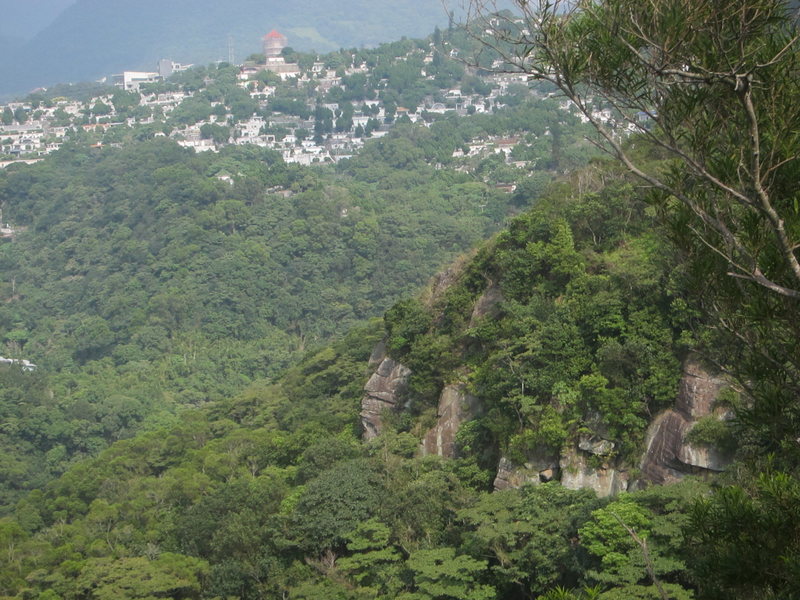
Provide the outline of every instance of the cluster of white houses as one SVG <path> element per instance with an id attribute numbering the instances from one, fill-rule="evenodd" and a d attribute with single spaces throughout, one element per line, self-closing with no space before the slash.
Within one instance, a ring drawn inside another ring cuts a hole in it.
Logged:
<path id="1" fill-rule="evenodd" d="M 140 92 L 140 105 L 151 109 L 148 117 L 122 119 L 115 113 L 110 95 L 96 97 L 85 103 L 66 99 L 57 99 L 48 107 L 33 107 L 24 103 L 12 103 L 7 106 L 13 112 L 21 109 L 30 117 L 23 123 L 14 122 L 0 126 L 0 155 L 5 155 L 6 161 L 0 161 L 1 168 L 11 159 L 30 161 L 57 150 L 68 133 L 73 130 L 104 131 L 116 127 L 134 127 L 165 119 L 182 102 L 193 94 L 185 91 L 154 94 L 143 93 L 142 84 L 161 80 L 190 66 L 163 59 L 155 72 L 126 71 L 114 77 L 115 84 L 122 89 Z M 315 125 L 314 119 L 302 119 L 274 112 L 269 119 L 256 115 L 233 125 L 227 144 L 253 144 L 279 151 L 286 162 L 305 164 L 335 161 L 352 155 L 364 142 L 362 134 L 371 119 L 374 125 L 368 129 L 371 137 L 384 136 L 389 127 L 383 105 L 378 99 L 352 103 L 354 111 L 350 130 L 327 134 L 320 144 L 308 138 Z M 321 62 L 314 63 L 309 72 L 301 72 L 299 66 L 285 61 L 282 51 L 289 45 L 286 37 L 274 30 L 262 38 L 264 62 L 246 62 L 240 66 L 239 83 L 264 108 L 278 88 L 274 85 L 268 85 L 254 76 L 266 70 L 278 75 L 281 79 L 296 78 L 298 85 L 313 84 L 322 93 L 342 83 L 335 70 L 326 69 Z M 451 111 L 458 114 L 479 113 L 501 106 L 498 97 L 505 93 L 510 84 L 524 82 L 525 75 L 500 74 L 491 76 L 492 90 L 488 96 L 465 94 L 459 89 L 448 90 L 439 99 L 427 98 L 423 105 L 413 110 L 397 106 L 395 117 L 417 122 L 427 113 L 442 114 Z M 218 151 L 220 143 L 205 138 L 200 131 L 203 125 L 210 123 L 228 124 L 228 117 L 212 116 L 204 121 L 174 129 L 168 134 L 180 144 L 200 151 Z M 86 117 L 99 102 L 109 111 L 94 122 L 86 124 Z M 368 72 L 366 65 L 353 65 L 345 69 L 345 75 Z M 337 103 L 324 105 L 334 113 L 339 107 Z M 268 132 L 277 129 L 283 130 L 282 136 Z M 309 100 L 309 108 L 313 109 L 313 100 Z M 7 107 L 0 106 L 0 114 Z"/>

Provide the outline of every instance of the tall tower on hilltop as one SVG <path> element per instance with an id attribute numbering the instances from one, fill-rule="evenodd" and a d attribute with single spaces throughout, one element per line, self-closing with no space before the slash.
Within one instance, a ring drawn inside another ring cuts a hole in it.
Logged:
<path id="1" fill-rule="evenodd" d="M 261 39 L 263 39 L 263 45 L 264 55 L 268 58 L 266 59 L 275 58 L 281 56 L 281 51 L 288 46 L 288 39 L 277 31 L 273 30 Z"/>

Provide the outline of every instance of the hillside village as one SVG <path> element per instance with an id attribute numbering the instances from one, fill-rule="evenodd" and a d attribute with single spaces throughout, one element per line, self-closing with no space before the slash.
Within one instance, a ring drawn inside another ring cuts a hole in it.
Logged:
<path id="1" fill-rule="evenodd" d="M 437 31 L 427 40 L 405 40 L 370 50 L 344 50 L 324 56 L 298 54 L 291 49 L 287 38 L 275 30 L 263 37 L 263 54 L 253 55 L 237 67 L 224 63 L 208 67 L 193 67 L 162 59 L 154 72 L 127 71 L 114 77 L 115 84 L 82 101 L 37 90 L 25 99 L 0 106 L 0 168 L 19 162 L 33 162 L 59 149 L 65 141 L 85 137 L 99 147 L 118 144 L 129 135 L 140 138 L 166 136 L 195 151 L 217 151 L 225 145 L 254 145 L 278 151 L 285 162 L 306 165 L 335 162 L 352 156 L 368 138 L 382 137 L 398 122 L 429 124 L 448 115 L 462 116 L 499 110 L 512 94 L 531 94 L 524 74 L 501 73 L 499 59 L 484 71 L 466 67 L 457 58 L 466 51 L 468 36 Z M 516 140 L 499 137 L 477 139 L 456 156 L 475 156 L 503 152 L 509 162 Z M 573 110 L 568 104 L 561 105 L 565 111 Z"/>

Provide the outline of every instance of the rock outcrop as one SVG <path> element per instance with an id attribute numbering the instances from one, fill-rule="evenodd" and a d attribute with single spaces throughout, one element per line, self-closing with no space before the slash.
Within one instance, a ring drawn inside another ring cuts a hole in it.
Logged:
<path id="1" fill-rule="evenodd" d="M 588 415 L 587 419 L 597 421 L 593 435 L 581 437 L 559 453 L 543 452 L 526 457 L 525 462 L 519 466 L 504 456 L 499 461 L 494 487 L 499 490 L 556 480 L 569 489 L 592 488 L 600 497 L 613 495 L 639 485 L 668 483 L 682 479 L 685 475 L 721 471 L 729 464 L 729 458 L 716 449 L 694 446 L 687 442 L 687 434 L 700 419 L 710 416 L 726 418 L 725 412 L 714 407 L 715 400 L 726 382 L 703 367 L 698 360 L 692 358 L 685 362 L 675 406 L 657 416 L 650 425 L 646 438 L 646 450 L 639 465 L 640 476 L 634 481 L 629 466 L 615 457 L 616 443 L 606 438 L 599 415 Z M 366 441 L 380 434 L 385 413 L 398 409 L 407 387 L 411 370 L 386 355 L 385 344 L 378 344 L 370 358 L 370 364 L 376 370 L 365 385 L 360 414 Z M 445 386 L 440 396 L 436 423 L 422 439 L 421 453 L 457 459 L 456 436 L 462 424 L 479 415 L 482 408 L 478 398 L 468 393 L 463 383 Z M 500 300 L 499 293 L 490 288 L 478 303 L 484 305 L 472 317 L 476 319 L 490 313 Z"/>
<path id="2" fill-rule="evenodd" d="M 614 461 L 604 461 L 599 467 L 594 467 L 590 464 L 589 455 L 594 453 L 584 451 L 578 448 L 571 448 L 562 455 L 560 462 L 561 472 L 561 484 L 568 489 L 593 489 L 599 497 L 605 497 L 615 495 L 628 489 L 630 482 L 630 476 L 627 470 L 616 465 Z"/>
<path id="3" fill-rule="evenodd" d="M 558 457 L 545 454 L 538 456 L 532 456 L 522 465 L 517 465 L 505 457 L 500 458 L 496 477 L 493 485 L 496 490 L 502 490 L 512 488 L 518 488 L 528 484 L 538 485 L 558 478 L 560 471 Z"/>
<path id="4" fill-rule="evenodd" d="M 385 341 L 380 341 L 374 348 L 369 358 L 368 365 L 371 368 L 375 368 L 386 358 L 387 354 L 387 350 Z"/>
<path id="5" fill-rule="evenodd" d="M 411 370 L 386 355 L 384 344 L 379 344 L 370 358 L 370 363 L 378 367 L 365 386 L 360 415 L 364 430 L 363 439 L 368 440 L 378 436 L 382 428 L 383 415 L 388 411 L 396 409 L 403 393 L 406 389 Z"/>
<path id="6" fill-rule="evenodd" d="M 463 384 L 447 385 L 442 391 L 439 401 L 437 415 L 437 424 L 428 431 L 422 442 L 422 453 L 442 456 L 449 458 L 456 458 L 456 434 L 463 423 L 476 417 L 480 412 L 481 406 L 478 398 L 466 392 L 466 388 Z"/>
<path id="7" fill-rule="evenodd" d="M 469 327 L 474 327 L 478 320 L 487 316 L 495 316 L 499 313 L 500 303 L 504 300 L 499 287 L 492 283 L 476 301 L 470 318 Z"/>
<path id="8" fill-rule="evenodd" d="M 726 417 L 725 411 L 714 408 L 714 403 L 720 391 L 726 384 L 723 379 L 712 374 L 695 359 L 689 359 L 685 364 L 675 407 L 658 415 L 647 430 L 646 449 L 640 465 L 642 477 L 647 482 L 659 484 L 677 481 L 688 474 L 722 471 L 731 460 L 716 449 L 693 446 L 686 441 L 687 434 L 699 419 L 712 415 L 721 419 Z"/>
<path id="9" fill-rule="evenodd" d="M 496 490 L 515 488 L 531 484 L 536 485 L 553 480 L 560 480 L 562 485 L 570 489 L 592 488 L 600 497 L 613 495 L 628 489 L 630 477 L 626 469 L 618 467 L 612 458 L 603 458 L 612 451 L 615 445 L 608 440 L 592 437 L 584 437 L 575 445 L 563 451 L 560 456 L 543 452 L 533 456 L 529 456 L 523 465 L 516 465 L 505 457 L 500 460 L 494 484 Z M 603 460 L 599 468 L 591 465 L 597 460 Z M 597 457 L 594 461 L 590 460 L 591 455 Z"/>
<path id="10" fill-rule="evenodd" d="M 612 441 L 595 436 L 582 436 L 579 440 L 578 445 L 578 449 L 597 456 L 607 456 L 611 454 L 616 446 L 616 444 Z"/>
<path id="11" fill-rule="evenodd" d="M 614 495 L 639 485 L 674 482 L 690 474 L 714 472 L 723 470 L 729 462 L 728 456 L 712 448 L 693 446 L 687 442 L 687 434 L 699 419 L 712 415 L 718 418 L 726 418 L 725 412 L 714 407 L 715 400 L 726 383 L 723 379 L 710 373 L 698 360 L 691 358 L 685 363 L 674 408 L 663 412 L 654 419 L 647 432 L 645 452 L 640 463 L 640 475 L 634 479 L 628 466 L 614 456 L 616 443 L 606 438 L 599 415 L 587 415 L 586 420 L 593 422 L 594 435 L 581 437 L 556 457 L 536 456 L 528 457 L 523 465 L 514 464 L 505 457 L 501 458 L 494 483 L 495 490 L 505 489 L 557 479 L 568 489 L 591 488 L 601 497 Z"/>

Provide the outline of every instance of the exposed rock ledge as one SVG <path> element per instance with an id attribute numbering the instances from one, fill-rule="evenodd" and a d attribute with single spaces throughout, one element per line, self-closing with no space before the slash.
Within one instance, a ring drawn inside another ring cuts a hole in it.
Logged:
<path id="1" fill-rule="evenodd" d="M 688 359 L 684 366 L 684 371 L 675 407 L 658 415 L 651 424 L 648 430 L 646 440 L 646 449 L 640 465 L 643 480 L 657 484 L 674 482 L 689 474 L 721 471 L 730 463 L 730 458 L 712 448 L 696 447 L 686 442 L 686 436 L 699 419 L 712 415 L 718 418 L 725 418 L 725 410 L 714 409 L 714 402 L 722 388 L 727 384 L 724 380 L 710 373 L 695 359 Z"/>
<path id="2" fill-rule="evenodd" d="M 401 396 L 406 389 L 411 370 L 385 355 L 385 345 L 379 344 L 370 358 L 370 365 L 378 364 L 378 367 L 365 386 L 362 400 L 360 417 L 364 431 L 363 438 L 367 440 L 377 437 L 381 432 L 383 414 L 390 410 L 396 410 Z"/>
<path id="3" fill-rule="evenodd" d="M 498 315 L 500 311 L 500 305 L 503 301 L 503 297 L 499 287 L 493 282 L 476 301 L 470 318 L 469 327 L 474 327 L 480 319 L 488 316 L 493 317 Z"/>
<path id="4" fill-rule="evenodd" d="M 725 419 L 724 411 L 714 408 L 714 402 L 726 382 L 705 369 L 697 359 L 690 358 L 685 363 L 674 408 L 661 413 L 652 422 L 646 435 L 646 450 L 640 463 L 640 479 L 633 481 L 627 466 L 609 457 L 614 449 L 614 443 L 599 436 L 582 438 L 574 445 L 563 451 L 554 466 L 544 458 L 531 458 L 523 465 L 516 465 L 503 456 L 500 461 L 494 485 L 495 489 L 505 489 L 560 478 L 561 484 L 570 489 L 591 488 L 601 497 L 613 495 L 637 485 L 651 483 L 661 484 L 677 481 L 689 474 L 698 474 L 721 471 L 729 464 L 729 458 L 714 449 L 691 446 L 686 440 L 686 435 L 699 419 L 711 415 Z M 599 467 L 591 466 L 598 460 L 602 461 Z"/>
<path id="5" fill-rule="evenodd" d="M 536 484 L 556 479 L 569 489 L 591 488 L 600 496 L 609 496 L 631 488 L 637 484 L 674 482 L 688 474 L 721 471 L 729 464 L 729 458 L 714 449 L 691 446 L 686 440 L 686 435 L 699 419 L 711 415 L 725 419 L 724 411 L 714 408 L 714 402 L 726 382 L 706 370 L 697 359 L 690 358 L 685 363 L 674 408 L 663 412 L 654 419 L 647 432 L 646 449 L 640 463 L 640 479 L 633 481 L 627 465 L 620 464 L 613 458 L 614 442 L 599 435 L 584 437 L 558 455 L 550 453 L 529 457 L 523 465 L 515 465 L 506 457 L 501 458 L 494 484 L 495 489 L 515 488 L 527 484 Z M 387 411 L 396 410 L 406 389 L 411 370 L 386 355 L 385 345 L 379 344 L 370 358 L 370 365 L 377 368 L 365 386 L 361 414 L 365 441 L 380 435 L 383 416 Z M 421 453 L 456 458 L 456 434 L 463 423 L 476 417 L 482 409 L 479 400 L 467 392 L 463 383 L 445 387 L 440 396 L 437 424 L 426 433 L 421 446 Z"/>
<path id="6" fill-rule="evenodd" d="M 429 430 L 423 440 L 421 449 L 423 455 L 429 454 L 452 458 L 456 458 L 456 434 L 463 423 L 474 418 L 480 413 L 481 406 L 478 398 L 466 392 L 466 387 L 462 383 L 445 386 L 440 396 L 437 414 L 437 424 Z"/>
<path id="7" fill-rule="evenodd" d="M 561 482 L 564 487 L 575 490 L 588 488 L 593 489 L 599 497 L 605 497 L 615 495 L 628 489 L 630 484 L 630 476 L 627 470 L 617 465 L 613 462 L 604 462 L 597 468 L 590 466 L 588 462 L 589 453 L 572 447 L 562 455 L 560 463 L 561 469 Z"/>
<path id="8" fill-rule="evenodd" d="M 494 484 L 496 490 L 520 487 L 527 484 L 536 485 L 553 480 L 559 480 L 563 486 L 569 489 L 578 489 L 589 488 L 594 490 L 599 497 L 614 495 L 629 488 L 630 478 L 628 471 L 616 465 L 614 461 L 604 461 L 598 468 L 589 465 L 589 455 L 602 456 L 596 451 L 606 451 L 612 443 L 606 440 L 601 440 L 591 445 L 584 443 L 585 449 L 575 446 L 564 450 L 560 456 L 551 456 L 543 455 L 528 458 L 524 465 L 516 465 L 505 457 L 501 458 Z"/>
<path id="9" fill-rule="evenodd" d="M 560 468 L 558 457 L 542 455 L 535 457 L 531 457 L 522 465 L 516 465 L 506 457 L 502 457 L 499 462 L 497 474 L 493 485 L 496 490 L 501 490 L 521 487 L 527 484 L 536 485 L 559 478 Z"/>

